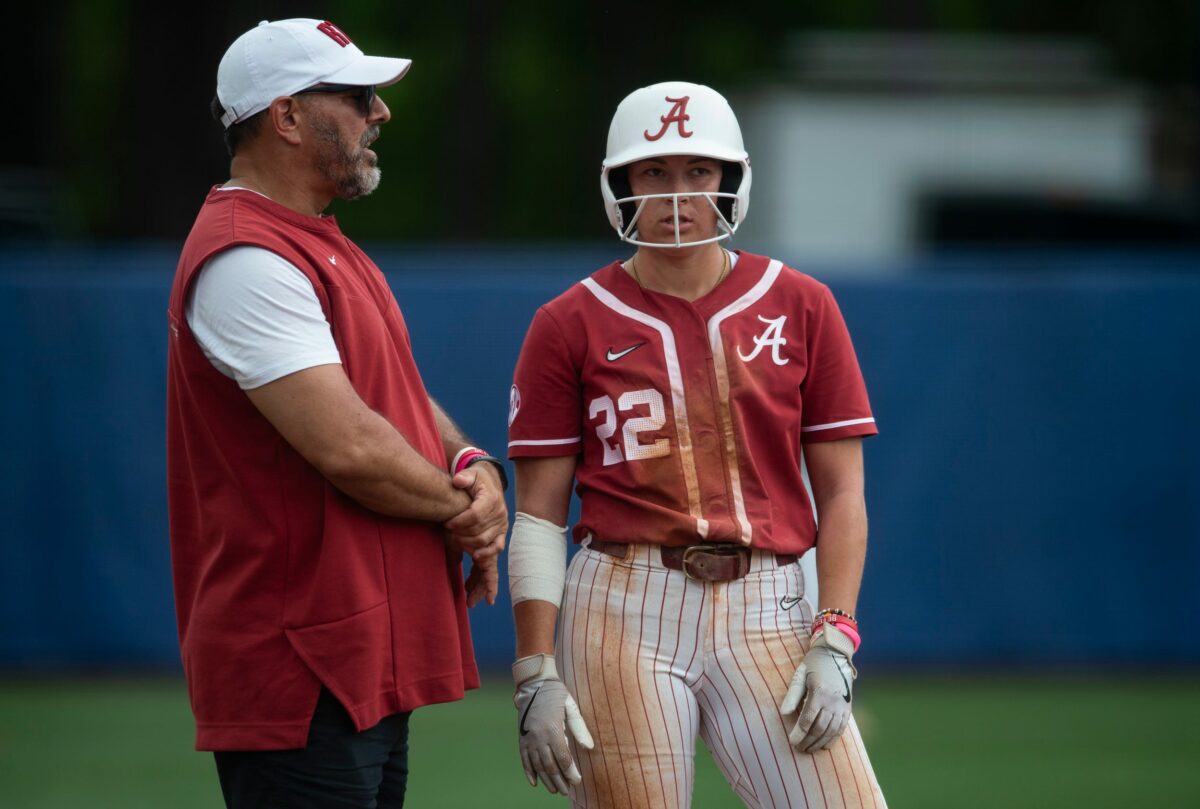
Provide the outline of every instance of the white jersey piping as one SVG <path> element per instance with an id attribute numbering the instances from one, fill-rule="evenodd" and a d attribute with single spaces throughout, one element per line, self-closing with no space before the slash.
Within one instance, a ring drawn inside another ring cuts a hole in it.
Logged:
<path id="1" fill-rule="evenodd" d="M 873 417 L 867 417 L 817 425 L 814 425 L 802 428 L 802 432 L 810 432 L 833 429 L 842 427 L 876 422 Z"/>
<path id="2" fill-rule="evenodd" d="M 728 368 L 719 326 L 725 319 L 746 309 L 762 298 L 773 285 L 782 270 L 782 262 L 772 259 L 760 280 L 749 290 L 736 300 L 715 314 L 708 322 L 707 326 L 717 379 L 719 407 L 723 437 L 730 462 L 729 469 L 735 515 L 739 526 L 741 543 L 751 545 L 753 529 L 745 507 L 745 499 L 741 484 L 733 421 L 730 405 L 730 388 Z"/>
<path id="3" fill-rule="evenodd" d="M 508 447 L 523 446 L 540 446 L 563 445 L 580 442 L 583 436 L 577 436 L 572 438 L 529 440 L 513 440 L 508 443 Z"/>
<path id="4" fill-rule="evenodd" d="M 672 328 L 666 323 L 627 305 L 591 278 L 585 278 L 580 283 L 604 305 L 620 315 L 653 328 L 660 334 L 663 342 L 664 359 L 671 388 L 672 405 L 675 418 L 676 437 L 678 442 L 689 504 L 689 510 L 696 522 L 697 532 L 701 538 L 707 538 L 709 525 L 703 515 L 694 453 L 691 440 L 682 374 Z"/>

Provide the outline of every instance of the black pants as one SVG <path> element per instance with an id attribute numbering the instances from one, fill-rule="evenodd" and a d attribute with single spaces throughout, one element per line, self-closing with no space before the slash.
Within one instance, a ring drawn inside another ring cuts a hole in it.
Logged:
<path id="1" fill-rule="evenodd" d="M 347 712 L 329 691 L 322 689 L 313 717 L 306 748 L 294 750 L 218 752 L 214 754 L 225 803 L 229 809 L 398 809 L 403 806 L 408 772 L 408 735 L 409 713 L 390 715 L 370 729 L 357 733 Z"/>

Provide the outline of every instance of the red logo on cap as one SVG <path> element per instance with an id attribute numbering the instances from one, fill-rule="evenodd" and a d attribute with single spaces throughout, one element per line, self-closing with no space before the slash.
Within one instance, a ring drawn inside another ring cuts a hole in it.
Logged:
<path id="1" fill-rule="evenodd" d="M 351 40 L 343 31 L 330 21 L 324 21 L 316 27 L 322 32 L 328 36 L 341 46 L 344 47 L 350 44 Z"/>
<path id="2" fill-rule="evenodd" d="M 651 135 L 647 129 L 644 133 L 645 138 L 650 141 L 655 141 L 664 136 L 672 123 L 677 124 L 680 137 L 691 137 L 693 133 L 685 130 L 683 125 L 691 118 L 686 113 L 686 106 L 691 97 L 685 96 L 680 98 L 666 97 L 666 101 L 670 102 L 674 105 L 666 116 L 660 116 L 662 127 L 657 134 Z"/>

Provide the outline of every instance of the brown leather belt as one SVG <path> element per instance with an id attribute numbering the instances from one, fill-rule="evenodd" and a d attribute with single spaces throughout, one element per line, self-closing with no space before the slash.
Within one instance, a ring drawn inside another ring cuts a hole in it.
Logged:
<path id="1" fill-rule="evenodd" d="M 707 543 L 688 546 L 659 546 L 662 564 L 667 568 L 684 572 L 690 578 L 703 581 L 718 582 L 732 581 L 743 577 L 749 572 L 752 549 L 748 547 L 729 543 Z M 608 542 L 592 538 L 587 546 L 591 549 L 618 558 L 626 559 L 630 547 L 628 543 Z M 777 566 L 793 564 L 799 560 L 796 554 L 775 554 Z"/>

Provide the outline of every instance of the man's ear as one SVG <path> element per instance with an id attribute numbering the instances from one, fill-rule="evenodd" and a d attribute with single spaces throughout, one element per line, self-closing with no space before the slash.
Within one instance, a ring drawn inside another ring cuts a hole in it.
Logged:
<path id="1" fill-rule="evenodd" d="M 299 120 L 302 114 L 301 106 L 295 97 L 285 96 L 273 101 L 268 109 L 268 113 L 271 124 L 276 134 L 290 144 L 299 145 L 301 141 L 301 135 L 299 129 Z"/>

